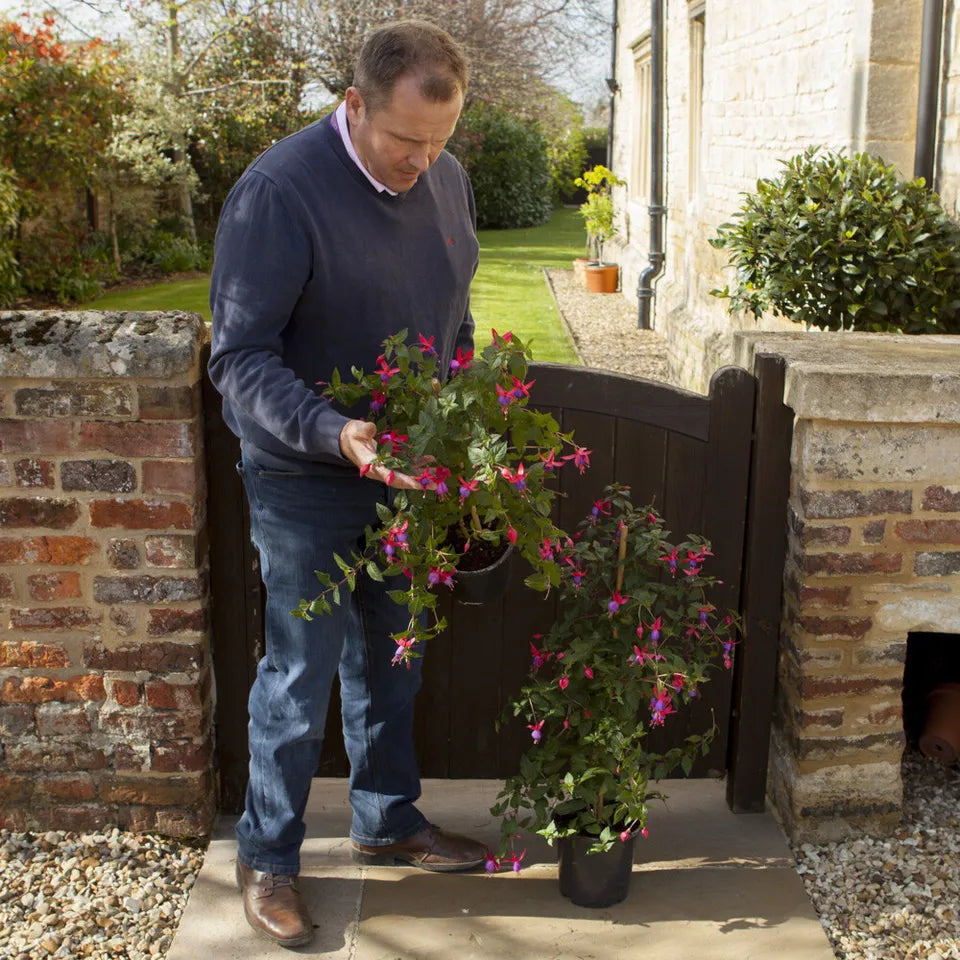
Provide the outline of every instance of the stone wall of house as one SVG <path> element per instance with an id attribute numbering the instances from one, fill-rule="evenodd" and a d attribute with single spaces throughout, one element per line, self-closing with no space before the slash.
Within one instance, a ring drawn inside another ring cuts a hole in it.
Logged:
<path id="1" fill-rule="evenodd" d="M 732 331 L 790 329 L 788 321 L 729 315 L 724 302 L 709 294 L 729 281 L 725 255 L 707 244 L 720 224 L 730 219 L 758 178 L 777 174 L 779 162 L 816 143 L 832 149 L 865 149 L 882 154 L 908 174 L 912 169 L 923 0 L 819 0 L 773 4 L 755 0 L 706 0 L 700 174 L 695 186 L 690 181 L 690 13 L 700 8 L 688 0 L 666 0 L 667 33 L 666 268 L 656 287 L 655 326 L 669 341 L 671 380 L 705 394 L 715 367 L 732 361 Z M 624 178 L 631 175 L 637 138 L 649 133 L 638 129 L 633 47 L 649 33 L 649 4 L 638 0 L 621 0 L 617 77 L 621 92 L 616 96 L 614 170 Z M 645 200 L 630 186 L 618 192 L 620 240 L 616 252 L 623 271 L 622 294 L 635 304 L 637 279 L 647 263 L 649 216 Z"/>
<path id="2" fill-rule="evenodd" d="M 0 827 L 16 829 L 100 829 L 106 824 L 183 836 L 207 832 L 213 816 L 212 701 L 208 616 L 199 352 L 205 332 L 201 318 L 191 314 L 83 313 L 0 313 L 0 673 Z"/>
<path id="3" fill-rule="evenodd" d="M 795 413 L 788 515 L 788 549 L 768 792 L 787 831 L 795 838 L 814 841 L 891 830 L 900 819 L 902 791 L 900 765 L 904 739 L 901 693 L 909 632 L 960 633 L 960 337 L 907 337 L 879 334 L 754 333 L 735 334 L 736 361 L 751 370 L 756 353 L 777 354 L 786 360 L 785 402 Z"/>

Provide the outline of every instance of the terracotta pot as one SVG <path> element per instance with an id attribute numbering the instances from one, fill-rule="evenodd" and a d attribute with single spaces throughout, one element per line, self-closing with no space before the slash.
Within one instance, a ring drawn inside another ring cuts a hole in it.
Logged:
<path id="1" fill-rule="evenodd" d="M 472 571 L 456 571 L 452 596 L 458 603 L 466 605 L 480 605 L 500 599 L 506 591 L 512 566 L 514 551 L 513 544 L 509 544 L 503 554 L 493 563 L 487 567 Z"/>
<path id="2" fill-rule="evenodd" d="M 560 893 L 576 905 L 593 908 L 603 908 L 620 902 L 627 897 L 632 870 L 634 839 L 632 834 L 627 841 L 618 841 L 608 852 L 592 854 L 587 853 L 595 838 L 578 836 L 564 838 L 558 841 L 559 881 Z"/>
<path id="3" fill-rule="evenodd" d="M 573 273 L 575 283 L 584 286 L 586 285 L 585 270 L 586 266 L 592 261 L 585 257 L 579 257 L 573 260 Z"/>
<path id="4" fill-rule="evenodd" d="M 926 721 L 919 742 L 920 751 L 926 756 L 937 759 L 946 764 L 953 764 L 960 756 L 960 683 L 943 683 L 935 687 L 928 696 Z"/>
<path id="5" fill-rule="evenodd" d="M 613 293 L 617 291 L 619 267 L 615 264 L 596 264 L 585 266 L 585 276 L 587 288 L 590 292 L 599 293 Z"/>

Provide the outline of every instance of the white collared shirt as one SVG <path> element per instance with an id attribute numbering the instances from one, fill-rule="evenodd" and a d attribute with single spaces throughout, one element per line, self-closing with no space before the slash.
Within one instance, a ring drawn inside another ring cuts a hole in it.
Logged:
<path id="1" fill-rule="evenodd" d="M 349 126 L 347 118 L 345 100 L 337 108 L 335 114 L 336 125 L 344 146 L 349 156 L 373 186 L 381 193 L 385 191 L 392 196 L 397 196 L 397 192 L 392 190 L 372 176 L 360 159 L 354 147 L 349 131 Z"/>

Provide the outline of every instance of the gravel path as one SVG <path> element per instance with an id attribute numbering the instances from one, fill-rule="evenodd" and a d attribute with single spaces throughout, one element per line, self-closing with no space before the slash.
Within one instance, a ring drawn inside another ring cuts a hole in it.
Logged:
<path id="1" fill-rule="evenodd" d="M 160 960 L 166 955 L 203 858 L 203 846 L 155 836 L 117 831 L 88 834 L 53 832 L 37 835 L 0 830 L 0 959 L 5 960 L 42 960 L 49 957 L 100 960 Z M 895 836 L 795 848 L 798 869 L 839 960 L 960 960 L 960 770 L 909 752 L 904 759 L 904 819 Z M 575 287 L 570 271 L 548 271 L 548 280 L 585 364 L 659 380 L 666 380 L 664 340 L 655 332 L 637 330 L 634 310 L 618 295 L 592 295 Z"/>

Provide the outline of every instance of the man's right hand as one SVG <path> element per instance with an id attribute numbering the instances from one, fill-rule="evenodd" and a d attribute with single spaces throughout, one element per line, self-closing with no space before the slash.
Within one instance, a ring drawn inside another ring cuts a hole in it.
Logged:
<path id="1" fill-rule="evenodd" d="M 367 467 L 366 477 L 399 489 L 422 489 L 420 483 L 410 475 L 395 471 L 390 471 L 381 464 L 375 462 L 377 448 L 376 439 L 376 427 L 373 422 L 355 419 L 345 422 L 339 436 L 339 444 L 342 455 L 360 469 Z"/>

